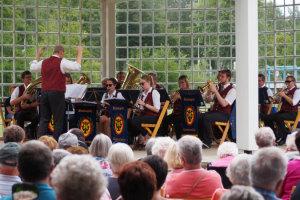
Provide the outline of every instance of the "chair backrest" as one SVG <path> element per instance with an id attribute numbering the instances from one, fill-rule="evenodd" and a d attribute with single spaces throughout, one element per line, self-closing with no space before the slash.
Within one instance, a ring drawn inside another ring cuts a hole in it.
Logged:
<path id="1" fill-rule="evenodd" d="M 298 104 L 298 111 L 297 116 L 295 122 L 293 126 L 293 130 L 295 130 L 298 124 L 300 117 L 300 104 Z M 295 128 L 294 129 L 294 127 L 295 127 Z"/>
<path id="2" fill-rule="evenodd" d="M 273 102 L 271 102 L 271 103 L 268 110 L 267 114 L 268 116 L 271 112 L 273 106 Z"/>
<path id="3" fill-rule="evenodd" d="M 226 171 L 227 167 L 213 167 L 210 162 L 209 164 L 208 162 L 207 166 L 207 170 L 214 170 L 221 176 L 223 187 L 226 189 L 230 189 L 233 184 L 231 183 L 229 179 L 226 175 Z"/>
<path id="4" fill-rule="evenodd" d="M 153 132 L 152 137 L 156 137 L 156 135 L 158 131 L 158 130 L 160 127 L 162 121 L 165 115 L 170 102 L 167 100 L 164 105 L 159 117 L 158 122 L 157 120 L 157 125 L 155 127 Z"/>
<path id="5" fill-rule="evenodd" d="M 277 107 L 277 112 L 279 112 L 281 108 L 282 104 L 283 103 L 279 103 Z"/>

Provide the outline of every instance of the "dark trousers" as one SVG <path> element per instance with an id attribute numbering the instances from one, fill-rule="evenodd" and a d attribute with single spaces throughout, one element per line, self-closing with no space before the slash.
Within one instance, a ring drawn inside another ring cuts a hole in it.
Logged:
<path id="1" fill-rule="evenodd" d="M 228 122 L 229 116 L 229 114 L 221 112 L 215 111 L 210 111 L 212 112 L 203 113 L 199 113 L 198 116 L 198 136 L 202 141 L 204 143 L 208 145 L 210 145 L 212 142 L 210 137 L 211 129 L 211 123 L 216 121 L 221 122 Z"/>
<path id="2" fill-rule="evenodd" d="M 17 121 L 17 125 L 23 128 L 24 128 L 24 121 L 31 121 L 31 123 L 29 133 L 28 133 L 30 138 L 28 139 L 36 139 L 34 135 L 34 133 L 38 124 L 38 122 L 39 118 L 38 113 L 25 113 L 21 111 L 17 112 L 16 112 L 14 116 Z"/>
<path id="3" fill-rule="evenodd" d="M 270 114 L 265 117 L 264 122 L 264 123 L 266 127 L 270 127 L 274 132 L 274 135 L 276 132 L 274 131 L 276 131 L 274 127 L 273 122 L 276 122 L 278 129 L 278 134 L 279 138 L 286 138 L 286 134 L 287 136 L 284 120 L 295 120 L 297 116 L 297 113 L 295 112 L 278 112 L 276 113 Z"/>
<path id="4" fill-rule="evenodd" d="M 264 121 L 266 116 L 267 116 L 267 113 L 263 112 L 260 112 L 259 115 L 259 119 L 262 121 Z"/>
<path id="5" fill-rule="evenodd" d="M 48 125 L 51 119 L 52 114 L 53 115 L 54 125 L 54 131 L 53 135 L 54 139 L 58 141 L 59 136 L 62 134 L 63 128 L 65 108 L 65 97 L 64 92 L 58 91 L 42 91 L 41 100 L 41 111 L 40 126 L 38 134 L 38 137 L 41 137 L 47 134 Z"/>
<path id="6" fill-rule="evenodd" d="M 159 117 L 149 116 L 135 116 L 134 119 L 130 119 L 128 123 L 129 127 L 128 127 L 130 132 L 131 132 L 133 136 L 139 136 L 137 135 L 142 134 L 144 136 L 146 136 L 148 132 L 143 128 L 141 126 L 142 123 L 151 124 L 156 124 Z"/>
<path id="7" fill-rule="evenodd" d="M 175 129 L 177 141 L 178 140 L 181 138 L 181 126 L 182 128 L 181 121 L 181 115 L 176 115 L 172 113 L 172 114 L 169 115 L 163 118 L 162 124 L 160 129 L 159 131 L 161 136 L 167 136 L 168 134 L 168 126 L 173 122 Z"/>

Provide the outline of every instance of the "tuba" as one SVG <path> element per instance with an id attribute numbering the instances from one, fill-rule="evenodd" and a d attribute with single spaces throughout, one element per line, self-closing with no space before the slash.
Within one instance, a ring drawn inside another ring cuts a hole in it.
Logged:
<path id="1" fill-rule="evenodd" d="M 144 72 L 138 69 L 127 63 L 128 67 L 128 70 L 124 81 L 121 87 L 121 89 L 139 89 L 140 91 L 140 86 L 135 83 L 139 82 L 138 76 L 141 74 L 145 73 Z"/>
<path id="2" fill-rule="evenodd" d="M 32 103 L 36 101 L 37 101 L 37 85 L 39 85 L 41 83 L 42 77 L 39 78 L 29 84 L 25 90 L 23 94 L 23 95 L 27 93 L 31 95 L 31 98 L 29 99 L 22 100 L 21 103 L 24 103 L 22 102 L 29 104 L 27 103 Z"/>
<path id="3" fill-rule="evenodd" d="M 81 75 L 79 79 L 76 84 L 87 84 L 85 83 L 90 84 L 91 84 L 91 82 L 87 75 L 83 73 L 81 73 Z"/>

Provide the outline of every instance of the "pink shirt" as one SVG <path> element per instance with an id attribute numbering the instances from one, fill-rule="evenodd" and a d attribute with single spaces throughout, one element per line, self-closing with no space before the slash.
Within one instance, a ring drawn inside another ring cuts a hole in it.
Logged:
<path id="1" fill-rule="evenodd" d="M 283 190 L 283 194 L 281 198 L 283 200 L 289 200 L 292 188 L 292 187 L 297 185 L 300 180 L 300 161 L 299 159 L 295 159 L 295 160 L 290 161 L 287 166 L 287 173 L 284 179 L 284 181 L 282 185 Z"/>
<path id="2" fill-rule="evenodd" d="M 204 169 L 194 170 L 184 171 L 180 173 L 175 174 L 171 175 L 165 185 L 164 192 L 164 197 L 171 198 L 183 198 L 185 195 L 193 186 L 201 176 L 204 172 Z M 205 172 L 205 174 L 201 180 L 197 185 L 186 198 L 188 199 L 192 199 L 211 198 L 215 190 L 219 188 L 223 188 L 223 187 L 220 175 L 215 171 L 214 170 L 210 170 Z"/>
<path id="3" fill-rule="evenodd" d="M 213 162 L 212 161 L 212 166 L 215 167 L 228 167 L 228 166 L 234 158 L 233 156 L 228 156 L 223 158 L 222 158 L 217 161 Z"/>
<path id="4" fill-rule="evenodd" d="M 223 194 L 231 190 L 227 189 L 217 189 L 214 193 L 211 199 L 212 200 L 220 200 Z"/>
<path id="5" fill-rule="evenodd" d="M 172 169 L 172 171 L 168 174 L 167 175 L 165 182 L 162 187 L 165 188 L 165 185 L 171 175 L 172 176 L 174 174 L 176 174 L 181 172 L 185 169 L 181 168 L 179 169 Z"/>

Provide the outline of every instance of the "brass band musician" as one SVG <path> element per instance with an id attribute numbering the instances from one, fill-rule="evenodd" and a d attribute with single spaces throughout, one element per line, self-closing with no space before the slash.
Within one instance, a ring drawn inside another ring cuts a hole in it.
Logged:
<path id="1" fill-rule="evenodd" d="M 270 88 L 266 87 L 265 84 L 265 76 L 263 74 L 259 74 L 258 77 L 258 84 L 259 88 L 265 88 L 267 89 L 267 93 L 269 97 L 272 97 L 273 95 L 273 93 Z M 265 120 L 264 119 L 266 116 L 270 106 L 272 105 L 270 104 L 261 104 L 260 109 L 259 116 L 261 120 Z"/>

